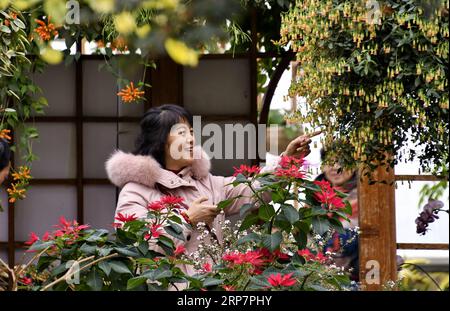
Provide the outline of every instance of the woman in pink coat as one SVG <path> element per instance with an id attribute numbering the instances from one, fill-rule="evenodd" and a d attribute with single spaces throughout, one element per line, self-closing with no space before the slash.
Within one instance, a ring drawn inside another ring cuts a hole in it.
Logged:
<path id="1" fill-rule="evenodd" d="M 195 225 L 200 222 L 206 223 L 210 228 L 214 228 L 217 239 L 220 244 L 223 239 L 220 223 L 225 217 L 238 213 L 242 204 L 250 202 L 252 193 L 250 189 L 244 185 L 234 187 L 229 184 L 233 182 L 234 177 L 213 176 L 210 172 L 211 164 L 207 156 L 199 146 L 195 146 L 192 126 L 193 122 L 192 115 L 182 107 L 175 105 L 165 105 L 152 108 L 145 114 L 141 122 L 141 132 L 137 139 L 135 152 L 131 153 L 115 151 L 106 163 L 106 171 L 111 182 L 122 189 L 117 204 L 116 213 L 132 215 L 142 218 L 146 217 L 148 204 L 158 200 L 163 196 L 170 195 L 182 197 L 187 204 L 185 213 L 192 225 L 192 231 L 183 225 L 185 241 L 179 240 L 174 240 L 176 246 L 184 244 L 187 254 L 196 251 L 200 242 L 196 239 L 200 234 Z M 309 148 L 310 138 L 306 135 L 297 138 L 291 142 L 284 153 L 286 155 L 309 154 Z M 224 213 L 218 213 L 217 204 L 222 201 L 237 196 L 242 196 L 225 209 Z M 196 273 L 191 266 L 183 266 L 184 272 L 190 275 Z M 211 243 L 211 241 L 204 241 L 201 243 Z"/>

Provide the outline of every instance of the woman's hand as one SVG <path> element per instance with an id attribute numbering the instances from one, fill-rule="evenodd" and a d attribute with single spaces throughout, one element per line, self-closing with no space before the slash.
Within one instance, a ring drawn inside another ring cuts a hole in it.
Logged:
<path id="1" fill-rule="evenodd" d="M 215 218 L 220 212 L 216 205 L 202 204 L 209 199 L 206 197 L 201 197 L 191 202 L 189 209 L 185 212 L 192 224 L 196 224 L 199 222 L 203 222 L 209 225 L 213 222 Z"/>
<path id="2" fill-rule="evenodd" d="M 290 142 L 285 151 L 283 154 L 287 156 L 301 156 L 301 155 L 305 157 L 311 152 L 309 145 L 311 142 L 311 138 L 315 136 L 320 134 L 322 131 L 317 131 L 310 134 L 303 135 L 296 138 Z"/>

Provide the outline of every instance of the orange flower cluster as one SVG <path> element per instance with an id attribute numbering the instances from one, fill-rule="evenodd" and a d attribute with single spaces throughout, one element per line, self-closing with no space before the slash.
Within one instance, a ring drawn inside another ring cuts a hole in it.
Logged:
<path id="1" fill-rule="evenodd" d="M 11 136 L 9 136 L 11 131 L 7 129 L 2 129 L 0 132 L 0 139 L 4 139 L 8 141 L 11 141 Z"/>
<path id="2" fill-rule="evenodd" d="M 128 51 L 127 41 L 122 37 L 119 36 L 111 42 L 110 47 L 113 51 L 125 52 Z"/>
<path id="3" fill-rule="evenodd" d="M 125 103 L 130 103 L 139 99 L 141 99 L 145 92 L 140 90 L 139 88 L 135 88 L 133 82 L 130 82 L 130 84 L 120 91 L 117 95 L 120 96 Z"/>
<path id="4" fill-rule="evenodd" d="M 26 190 L 29 184 L 30 179 L 32 178 L 30 174 L 30 168 L 26 166 L 20 166 L 18 171 L 12 173 L 13 181 L 14 179 L 15 183 L 11 184 L 11 187 L 7 189 L 7 191 L 9 195 L 9 203 L 13 203 L 20 199 L 24 199 L 26 196 L 25 197 Z"/>
<path id="5" fill-rule="evenodd" d="M 7 191 L 10 197 L 9 202 L 12 203 L 16 202 L 19 199 L 23 199 L 26 197 L 25 194 L 26 190 L 24 189 L 18 188 L 16 184 L 12 184 L 10 189 L 9 187 L 7 190 Z"/>
<path id="6" fill-rule="evenodd" d="M 27 180 L 31 179 L 30 170 L 28 167 L 24 166 L 20 166 L 19 169 L 19 171 L 12 174 L 13 179 L 16 181 L 21 180 Z"/>
<path id="7" fill-rule="evenodd" d="M 56 29 L 55 25 L 52 23 L 50 23 L 50 18 L 48 18 L 48 24 L 41 20 L 36 19 L 35 21 L 40 25 L 40 26 L 35 29 L 35 31 L 40 37 L 43 41 L 48 41 L 54 37 L 58 35 L 58 31 Z"/>

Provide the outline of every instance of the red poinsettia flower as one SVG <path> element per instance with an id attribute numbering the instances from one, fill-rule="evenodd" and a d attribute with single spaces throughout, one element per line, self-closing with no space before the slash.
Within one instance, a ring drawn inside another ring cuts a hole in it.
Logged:
<path id="1" fill-rule="evenodd" d="M 32 285 L 33 281 L 32 278 L 26 277 L 21 277 L 23 278 L 19 278 L 19 282 L 20 282 L 25 285 L 27 286 Z"/>
<path id="2" fill-rule="evenodd" d="M 238 176 L 236 175 L 241 174 L 247 177 L 250 177 L 260 173 L 261 169 L 261 168 L 255 165 L 250 167 L 251 166 L 244 165 L 240 165 L 240 167 L 232 167 L 234 168 L 234 172 L 233 176 Z"/>
<path id="3" fill-rule="evenodd" d="M 275 250 L 273 254 L 273 255 L 279 259 L 283 259 L 283 260 L 291 258 L 289 256 L 289 255 L 284 253 L 279 250 Z"/>
<path id="4" fill-rule="evenodd" d="M 148 210 L 154 211 L 158 212 L 164 209 L 165 208 L 164 204 L 163 204 L 159 201 L 154 201 L 156 202 L 149 203 L 147 207 Z"/>
<path id="5" fill-rule="evenodd" d="M 298 250 L 297 254 L 301 256 L 307 261 L 316 261 L 321 263 L 325 263 L 327 261 L 327 257 L 325 256 L 320 252 L 317 253 L 317 256 L 308 249 L 304 249 L 302 250 Z"/>
<path id="6" fill-rule="evenodd" d="M 302 168 L 305 163 L 305 161 L 303 157 L 284 156 L 282 156 L 279 161 L 279 165 L 283 168 L 290 168 L 291 166 L 295 166 L 298 168 Z"/>
<path id="7" fill-rule="evenodd" d="M 314 184 L 318 185 L 321 189 L 321 191 L 314 194 L 316 199 L 321 203 L 327 205 L 328 208 L 333 209 L 333 208 L 337 209 L 344 208 L 345 204 L 342 199 L 337 194 L 331 185 L 328 181 L 315 181 Z"/>
<path id="8" fill-rule="evenodd" d="M 277 168 L 274 173 L 276 176 L 281 177 L 299 179 L 304 179 L 306 175 L 305 174 L 301 169 L 294 165 L 290 166 L 292 167 L 286 168 Z"/>
<path id="9" fill-rule="evenodd" d="M 185 253 L 186 249 L 184 245 L 181 245 L 177 246 L 174 252 L 174 255 L 177 256 Z"/>
<path id="10" fill-rule="evenodd" d="M 295 279 L 291 278 L 293 274 L 294 273 L 290 273 L 285 275 L 284 276 L 279 273 L 275 273 L 277 274 L 271 274 L 267 279 L 268 282 L 274 287 L 282 287 L 280 286 L 287 287 L 292 286 L 296 284 L 297 282 Z"/>
<path id="11" fill-rule="evenodd" d="M 313 258 L 314 256 L 314 254 L 308 249 L 297 250 L 298 255 L 302 256 L 305 260 L 309 260 Z"/>
<path id="12" fill-rule="evenodd" d="M 47 241 L 51 240 L 51 236 L 49 232 L 47 231 L 46 231 L 43 236 L 42 239 L 43 241 Z"/>
<path id="13" fill-rule="evenodd" d="M 207 273 L 212 271 L 212 265 L 209 263 L 205 263 L 202 265 L 202 269 L 204 272 L 208 272 Z"/>
<path id="14" fill-rule="evenodd" d="M 37 233 L 31 232 L 29 235 L 29 240 L 24 243 L 26 245 L 31 245 L 35 243 L 35 242 L 39 240 L 39 237 L 35 234 Z"/>
<path id="15" fill-rule="evenodd" d="M 333 189 L 329 190 L 322 190 L 322 192 L 318 192 L 314 194 L 316 199 L 321 203 L 327 205 L 328 208 L 333 209 L 333 208 L 337 209 L 344 208 L 345 204 L 342 199 L 337 194 Z"/>
<path id="16" fill-rule="evenodd" d="M 88 225 L 79 225 L 77 221 L 76 220 L 70 221 L 66 220 L 64 216 L 61 216 L 59 220 L 59 225 L 54 226 L 60 230 L 56 231 L 61 235 L 66 234 L 70 235 L 71 234 L 75 235 L 77 237 L 79 231 L 90 228 L 90 226 Z"/>
<path id="17" fill-rule="evenodd" d="M 233 252 L 235 253 L 228 253 L 224 255 L 223 255 L 222 259 L 229 262 L 234 265 L 250 264 L 252 266 L 256 269 L 262 266 L 269 261 L 268 259 L 264 258 L 264 252 L 259 249 L 259 250 L 252 251 L 248 251 L 245 253 Z"/>
<path id="18" fill-rule="evenodd" d="M 173 208 L 182 203 L 185 200 L 181 197 L 174 196 L 168 195 L 170 196 L 165 196 L 160 199 L 160 203 L 164 205 L 169 206 Z"/>
<path id="19" fill-rule="evenodd" d="M 150 229 L 150 233 L 145 236 L 146 239 L 153 238 L 159 238 L 162 232 L 161 230 L 162 225 L 160 224 L 153 224 Z"/>
<path id="20" fill-rule="evenodd" d="M 135 215 L 135 214 L 130 215 L 126 214 L 118 213 L 116 217 L 114 218 L 117 220 L 124 223 L 136 220 L 138 218 Z"/>
<path id="21" fill-rule="evenodd" d="M 319 252 L 316 256 L 314 260 L 317 261 L 321 263 L 325 263 L 327 261 L 327 257 L 323 255 L 323 254 Z"/>

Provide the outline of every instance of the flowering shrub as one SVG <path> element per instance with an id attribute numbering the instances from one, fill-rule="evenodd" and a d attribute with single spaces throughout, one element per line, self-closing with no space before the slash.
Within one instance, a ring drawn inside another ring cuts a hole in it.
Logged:
<path id="1" fill-rule="evenodd" d="M 352 167 L 359 163 L 372 170 L 376 164 L 393 165 L 399 161 L 420 160 L 422 171 L 440 167 L 449 168 L 447 144 L 449 112 L 448 80 L 449 20 L 449 2 L 441 0 L 431 1 L 355 1 L 339 0 L 333 1 L 297 0 L 282 17 L 280 33 L 282 45 L 288 46 L 294 51 L 301 66 L 298 79 L 294 80 L 290 88 L 290 95 L 306 97 L 308 111 L 298 111 L 291 117 L 300 123 L 326 127 L 324 143 L 327 150 L 327 160 L 338 159 L 341 166 Z M 411 146 L 421 145 L 424 151 L 417 152 L 412 148 L 407 148 L 406 152 L 400 152 L 401 148 L 407 145 L 409 140 Z"/>
<path id="2" fill-rule="evenodd" d="M 166 196 L 148 205 L 146 218 L 140 219 L 134 215 L 119 213 L 116 217 L 114 239 L 109 238 L 108 230 L 96 230 L 61 218 L 56 230 L 40 238 L 32 232 L 27 243 L 30 247 L 28 252 L 37 252 L 35 257 L 29 264 L 17 268 L 18 284 L 20 288 L 32 290 L 153 290 L 169 289 L 208 290 L 338 290 L 348 288 L 349 280 L 343 270 L 333 265 L 331 254 L 323 251 L 324 239 L 332 230 L 343 231 L 341 220 L 346 220 L 351 211 L 350 204 L 343 199 L 344 195 L 334 189 L 326 182 L 313 182 L 306 179 L 307 173 L 302 169 L 303 159 L 283 157 L 275 173 L 261 173 L 260 168 L 240 166 L 233 186 L 244 184 L 252 190 L 252 203 L 244 204 L 241 208 L 242 219 L 233 226 L 228 219 L 220 223 L 223 230 L 223 241 L 215 240 L 216 232 L 204 223 L 198 223 L 200 246 L 192 253 L 188 253 L 185 247 L 184 229 L 192 229 L 184 213 L 187 207 L 180 197 Z M 180 265 L 192 266 L 195 272 L 187 276 Z M 235 198 L 219 202 L 218 208 L 225 209 Z M 297 200 L 301 206 L 298 210 L 291 204 Z M 37 263 L 31 264 L 35 258 Z"/>

